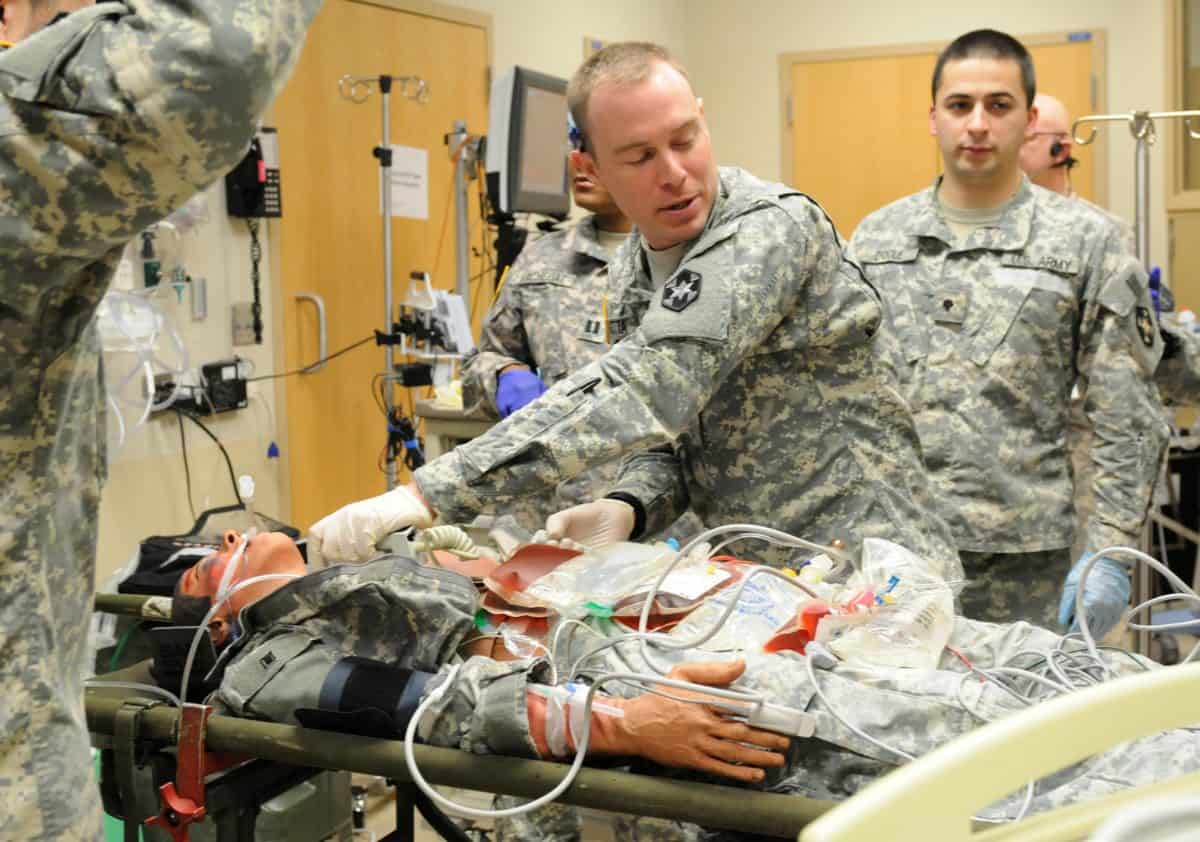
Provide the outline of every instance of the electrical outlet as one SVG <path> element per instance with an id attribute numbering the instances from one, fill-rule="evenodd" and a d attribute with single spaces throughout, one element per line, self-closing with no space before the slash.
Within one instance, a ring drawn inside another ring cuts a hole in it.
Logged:
<path id="1" fill-rule="evenodd" d="M 232 344 L 236 346 L 243 345 L 255 345 L 255 337 L 253 323 L 253 305 L 249 302 L 237 302 L 232 305 Z"/>

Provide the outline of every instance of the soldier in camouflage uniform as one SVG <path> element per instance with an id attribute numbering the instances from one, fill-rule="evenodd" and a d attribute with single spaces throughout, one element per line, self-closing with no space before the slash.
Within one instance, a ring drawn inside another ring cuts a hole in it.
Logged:
<path id="1" fill-rule="evenodd" d="M 605 190 L 582 174 L 572 171 L 572 188 L 576 204 L 592 212 L 567 230 L 547 234 L 527 245 L 509 271 L 484 323 L 477 350 L 465 361 L 462 372 L 464 405 L 478 405 L 495 417 L 504 418 L 571 373 L 601 357 L 611 345 L 597 314 L 604 311 L 609 262 L 632 227 Z M 604 495 L 616 477 L 616 464 L 599 466 L 560 484 L 553 496 L 529 498 L 516 502 L 508 509 L 526 529 L 541 530 L 547 516 L 559 510 Z M 515 375 L 534 386 L 521 391 L 507 383 L 508 395 L 501 383 L 510 372 L 525 372 Z"/>
<path id="2" fill-rule="evenodd" d="M 214 0 L 169 3 L 151 0 L 99 4 L 56 19 L 56 2 L 5 2 L 6 41 L 22 41 L 0 55 L 0 244 L 4 255 L 0 284 L 0 597 L 0 839 L 57 841 L 101 838 L 100 801 L 92 778 L 80 680 L 85 673 L 100 487 L 105 470 L 102 384 L 97 339 L 92 318 L 127 241 L 229 170 L 243 156 L 257 120 L 288 73 L 318 1 Z M 22 40 L 31 26 L 55 20 Z"/>
<path id="3" fill-rule="evenodd" d="M 1025 129 L 1032 125 L 1033 69 L 1023 46 L 1004 34 L 985 31 L 963 36 L 944 52 L 935 71 L 931 125 L 943 150 L 945 173 L 932 187 L 873 213 L 860 224 L 850 244 L 851 254 L 881 292 L 902 347 L 904 391 L 915 414 L 926 463 L 934 478 L 941 513 L 954 534 L 969 581 L 962 594 L 964 614 L 987 619 L 1025 619 L 1050 626 L 1060 620 L 1059 589 L 1070 568 L 1074 527 L 1071 474 L 1066 431 L 1068 402 L 1077 380 L 1086 388 L 1084 414 L 1099 443 L 1090 449 L 1095 503 L 1082 543 L 1088 553 L 1113 545 L 1136 545 L 1168 431 L 1152 379 L 1162 348 L 1144 273 L 1124 247 L 1118 227 L 1074 201 L 1029 184 L 1017 164 Z M 1085 598 L 1093 628 L 1102 636 L 1128 598 L 1128 578 L 1117 563 L 1107 560 L 1109 579 L 1089 578 Z"/>
<path id="4" fill-rule="evenodd" d="M 612 506 L 626 519 L 621 527 L 603 530 L 610 541 L 659 530 L 690 505 L 705 523 L 763 522 L 825 542 L 841 538 L 854 552 L 863 536 L 886 537 L 946 566 L 952 580 L 958 561 L 943 525 L 929 514 L 929 491 L 910 414 L 896 387 L 896 342 L 883 325 L 879 298 L 854 265 L 845 260 L 832 225 L 817 205 L 802 193 L 714 163 L 701 109 L 683 73 L 660 47 L 614 44 L 585 63 L 571 84 L 577 91 L 590 73 L 600 77 L 583 112 L 605 111 L 594 139 L 580 109 L 574 115 L 586 138 L 583 158 L 639 227 L 610 264 L 607 331 L 616 344 L 599 360 L 574 373 L 484 435 L 416 471 L 414 485 L 347 506 L 324 519 L 310 530 L 325 556 L 348 561 L 370 555 L 373 543 L 393 528 L 429 521 L 431 506 L 445 521 L 460 521 L 519 497 L 551 491 L 564 478 L 631 452 L 611 498 L 583 506 Z M 612 65 L 622 65 L 630 81 L 604 81 Z"/>
<path id="5" fill-rule="evenodd" d="M 448 678 L 448 662 L 472 632 L 477 594 L 468 579 L 397 556 L 386 556 L 363 565 L 330 567 L 285 583 L 265 583 L 266 592 L 237 603 L 238 591 L 213 627 L 217 639 L 226 641 L 234 607 L 241 633 L 228 653 L 217 700 L 229 713 L 281 722 L 363 730 L 363 722 L 376 721 L 382 734 L 404 725 L 419 699 Z M 816 719 L 814 737 L 789 741 L 776 737 L 778 750 L 787 749 L 787 766 L 767 769 L 766 789 L 840 801 L 905 760 L 902 756 L 868 741 L 845 725 L 846 721 L 891 747 L 917 757 L 992 719 L 1023 710 L 1023 703 L 995 684 L 963 679 L 967 660 L 982 669 L 1000 666 L 1021 653 L 1046 652 L 1062 644 L 1059 636 L 1025 623 L 999 625 L 956 618 L 948 648 L 935 670 L 883 669 L 838 661 L 808 673 L 804 656 L 794 652 L 750 655 L 738 686 L 763 693 L 774 702 L 810 712 Z M 547 677 L 539 662 L 495 662 L 475 656 L 460 667 L 452 691 L 432 708 L 419 730 L 427 742 L 474 752 L 548 758 L 544 709 L 529 688 Z M 1200 738 L 1181 729 L 1140 740 L 1087 761 L 1040 784 L 1031 808 L 1037 812 L 1200 769 Z M 645 755 L 660 763 L 666 746 L 683 742 L 687 728 L 672 729 L 664 713 L 693 714 L 702 708 L 612 685 L 607 704 L 624 708 L 624 716 L 606 721 L 606 714 L 593 712 L 597 752 Z M 382 675 L 345 708 L 329 688 L 357 682 L 347 671 L 348 656 L 399 668 L 414 694 L 385 693 Z M 211 597 L 225 570 L 205 559 L 182 584 L 172 609 L 175 620 L 194 624 L 210 604 L 189 605 L 186 597 Z M 285 568 L 264 556 L 264 541 L 292 553 L 292 570 L 304 570 L 297 551 L 285 535 L 255 537 L 231 583 Z M 705 839 L 737 836 L 667 822 L 622 819 L 623 836 L 644 839 Z M 608 648 L 588 665 L 600 671 L 651 671 L 633 646 L 619 654 Z M 592 634 L 565 639 L 558 664 L 572 663 L 597 646 Z M 1145 659 L 1104 654 L 1114 676 L 1155 667 Z M 525 825 L 526 838 L 557 838 L 545 812 Z M 674 656 L 694 671 L 713 654 L 695 650 Z M 637 705 L 657 704 L 658 730 L 650 730 Z M 633 724 L 641 739 L 632 744 L 619 736 L 618 718 Z M 1020 794 L 990 811 L 995 818 L 1014 814 Z M 612 624 L 591 626 L 597 635 L 615 634 Z M 395 710 L 380 702 L 394 695 L 402 700 Z M 661 765 L 638 769 L 680 775 Z M 762 732 L 742 733 L 761 746 Z M 382 720 L 363 708 L 379 705 Z"/>

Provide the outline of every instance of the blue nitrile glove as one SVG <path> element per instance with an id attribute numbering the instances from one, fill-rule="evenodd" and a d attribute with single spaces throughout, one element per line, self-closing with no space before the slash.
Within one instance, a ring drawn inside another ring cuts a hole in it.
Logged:
<path id="1" fill-rule="evenodd" d="M 1089 631 L 1094 639 L 1098 640 L 1107 634 L 1117 623 L 1128 605 L 1131 592 L 1130 576 L 1125 566 L 1108 558 L 1101 558 L 1093 564 L 1086 579 L 1083 600 Z M 1084 554 L 1071 570 L 1066 578 L 1060 603 L 1058 621 L 1062 627 L 1077 631 L 1079 626 L 1075 613 L 1077 588 L 1081 571 L 1091 556 Z"/>
<path id="2" fill-rule="evenodd" d="M 547 387 L 534 372 L 522 368 L 512 368 L 501 373 L 497 381 L 496 404 L 501 418 L 505 418 L 535 399 L 546 391 Z"/>

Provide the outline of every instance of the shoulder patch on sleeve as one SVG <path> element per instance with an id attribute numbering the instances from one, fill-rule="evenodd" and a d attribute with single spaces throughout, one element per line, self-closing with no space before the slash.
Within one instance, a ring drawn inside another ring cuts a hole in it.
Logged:
<path id="1" fill-rule="evenodd" d="M 701 274 L 688 269 L 684 269 L 678 272 L 665 283 L 662 291 L 661 302 L 663 307 L 680 313 L 700 297 L 703 279 Z"/>

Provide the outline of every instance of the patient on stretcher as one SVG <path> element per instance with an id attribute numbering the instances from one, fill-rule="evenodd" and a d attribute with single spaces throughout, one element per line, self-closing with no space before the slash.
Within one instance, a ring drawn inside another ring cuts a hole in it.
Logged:
<path id="1" fill-rule="evenodd" d="M 1039 658 L 1099 679 L 1157 666 L 1128 653 L 1100 652 L 1104 667 L 1081 664 L 1079 643 L 1025 623 L 998 625 L 952 617 L 928 666 L 896 666 L 877 644 L 888 636 L 858 637 L 857 649 L 838 651 L 834 642 L 812 649 L 815 630 L 810 601 L 791 607 L 782 635 L 737 639 L 718 636 L 698 649 L 656 656 L 676 663 L 672 674 L 710 685 L 731 683 L 816 718 L 814 736 L 790 739 L 728 719 L 721 711 L 647 694 L 623 696 L 619 685 L 592 716 L 595 739 L 588 753 L 616 754 L 762 784 L 769 790 L 825 799 L 844 799 L 888 770 L 988 721 L 1023 709 L 1039 688 L 1002 684 L 984 672 L 993 667 L 1038 669 Z M 215 612 L 208 625 L 214 641 L 227 647 L 216 703 L 233 714 L 318 727 L 360 731 L 367 721 L 375 736 L 396 736 L 419 699 L 446 677 L 445 665 L 483 628 L 502 623 L 505 615 L 487 609 L 471 579 L 399 556 L 386 556 L 366 564 L 329 568 L 292 579 L 251 585 Z M 572 755 L 575 741 L 570 727 L 559 727 L 541 689 L 550 678 L 544 657 L 505 662 L 473 656 L 461 667 L 452 691 L 432 708 L 419 733 L 428 742 L 474 751 L 550 758 Z M 1200 768 L 1200 735 L 1174 731 L 1146 738 L 1073 767 L 1039 784 L 1030 809 L 1037 812 Z M 541 647 L 556 649 L 558 671 L 568 678 L 612 670 L 651 672 L 627 626 L 605 611 L 586 612 L 559 636 L 554 612 L 534 605 L 516 605 L 525 615 L 520 639 L 537 638 Z M 242 537 L 230 532 L 220 553 L 200 562 L 179 581 L 174 612 L 176 623 L 194 626 L 207 611 Z M 303 561 L 289 540 L 262 534 L 250 539 L 230 581 L 239 582 L 264 573 L 304 573 Z M 561 560 L 522 582 L 495 568 L 488 575 L 510 608 L 541 584 L 544 604 L 560 593 L 543 578 L 564 564 Z M 729 586 L 700 589 L 685 615 L 665 618 L 680 627 L 732 594 Z M 744 613 L 752 620 L 768 609 L 769 589 L 760 588 Z M 989 808 L 995 819 L 1016 814 L 1023 792 Z M 738 582 L 737 560 L 711 559 L 707 570 L 729 571 L 728 583 Z M 881 609 L 900 588 L 872 592 L 870 603 Z M 830 606 L 834 627 L 845 623 L 844 606 Z M 929 623 L 940 612 L 925 606 L 919 617 Z M 528 619 L 544 621 L 540 633 Z"/>
<path id="2" fill-rule="evenodd" d="M 479 595 L 467 577 L 391 555 L 362 565 L 333 567 L 307 574 L 296 546 L 282 534 L 251 536 L 238 558 L 242 535 L 226 532 L 222 551 L 200 561 L 178 581 L 172 616 L 177 625 L 197 625 L 208 612 L 231 563 L 238 566 L 226 579 L 229 588 L 263 574 L 296 574 L 297 579 L 263 581 L 235 591 L 207 623 L 214 643 L 227 649 L 216 701 L 233 714 L 309 726 L 398 737 L 419 700 L 447 676 L 445 667 L 474 632 Z M 787 738 L 750 727 L 706 707 L 645 693 L 630 699 L 607 698 L 593 709 L 588 753 L 639 756 L 667 765 L 690 768 L 747 782 L 763 780 L 763 769 L 781 766 Z M 521 756 L 559 757 L 574 754 L 574 734 L 537 688 L 545 670 L 523 662 L 505 664 L 475 656 L 460 668 L 452 691 L 434 708 L 419 736 L 432 743 Z M 740 663 L 682 665 L 672 676 L 705 685 L 726 685 L 743 672 Z"/>

